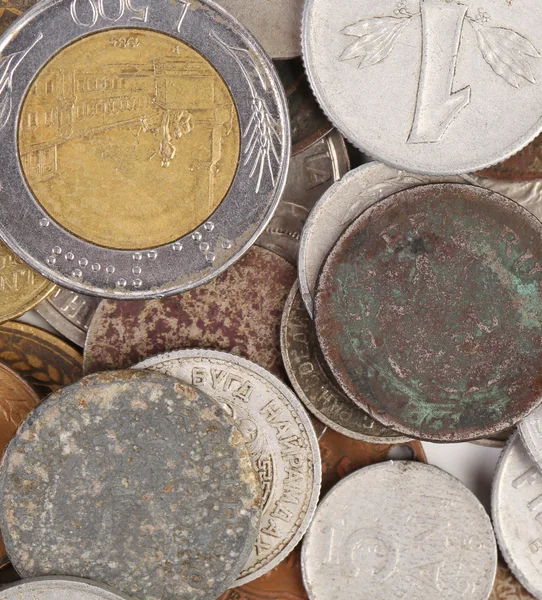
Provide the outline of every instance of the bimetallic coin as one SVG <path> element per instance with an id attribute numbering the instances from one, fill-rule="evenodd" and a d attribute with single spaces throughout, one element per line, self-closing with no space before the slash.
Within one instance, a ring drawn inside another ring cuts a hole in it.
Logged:
<path id="1" fill-rule="evenodd" d="M 320 505 L 303 543 L 302 552 L 303 576 L 310 600 L 332 597 L 336 600 L 398 600 L 409 596 L 418 600 L 487 600 L 494 584 L 497 561 L 497 550 L 491 523 L 483 507 L 471 492 L 452 476 L 434 467 L 414 462 L 394 461 L 362 469 L 347 477 L 331 490 Z"/>
<path id="2" fill-rule="evenodd" d="M 376 4 L 369 0 L 310 0 L 305 3 L 302 40 L 304 60 L 313 89 L 326 114 L 345 137 L 377 160 L 410 171 L 439 175 L 475 171 L 496 163 L 515 153 L 532 140 L 542 130 L 542 90 L 538 84 L 542 77 L 542 34 L 537 24 L 542 17 L 542 6 L 535 0 L 528 0 L 519 4 L 494 0 L 487 0 L 483 3 L 431 0 L 384 0 Z"/>
<path id="3" fill-rule="evenodd" d="M 350 163 L 346 146 L 341 135 L 335 131 L 313 145 L 308 149 L 291 158 L 288 177 L 283 195 L 274 216 L 256 243 L 278 254 L 293 264 L 297 265 L 301 233 L 308 216 L 315 204 L 330 186 L 348 172 Z"/>
<path id="4" fill-rule="evenodd" d="M 377 423 L 348 398 L 332 380 L 320 355 L 317 338 L 313 323 L 304 307 L 299 291 L 299 287 L 296 281 L 287 300 L 282 321 L 281 344 L 283 360 L 289 378 L 295 391 L 306 407 L 326 425 L 348 437 L 367 442 L 383 444 L 399 443 L 409 440 L 404 436 Z"/>
<path id="5" fill-rule="evenodd" d="M 275 210 L 286 178 L 290 147 L 286 102 L 276 73 L 251 36 L 221 9 L 202 0 L 192 2 L 160 0 L 134 7 L 128 0 L 121 0 L 116 10 L 100 1 L 48 0 L 23 15 L 17 27 L 10 28 L 0 46 L 10 84 L 0 91 L 0 103 L 6 107 L 0 126 L 0 142 L 5 156 L 3 190 L 8 190 L 0 208 L 1 236 L 22 259 L 57 283 L 75 292 L 106 297 L 147 298 L 184 291 L 207 281 L 231 265 L 256 240 Z"/>
<path id="6" fill-rule="evenodd" d="M 131 596 L 153 600 L 215 598 L 232 584 L 253 547 L 260 520 L 261 489 L 242 435 L 219 404 L 195 388 L 156 372 L 119 371 L 90 376 L 53 394 L 36 409 L 19 430 L 6 451 L 0 477 L 0 524 L 10 559 L 21 577 L 70 574 L 103 582 Z"/>
<path id="7" fill-rule="evenodd" d="M 79 346 L 84 346 L 90 322 L 99 303 L 98 299 L 69 291 L 58 287 L 55 292 L 48 298 L 40 303 L 36 308 L 37 312 L 51 325 L 63 335 L 71 341 Z"/>
<path id="8" fill-rule="evenodd" d="M 98 308 L 90 326 L 85 348 L 85 373 L 129 367 L 144 359 L 164 352 L 186 348 L 207 348 L 232 352 L 255 362 L 284 379 L 280 347 L 280 324 L 285 302 L 296 277 L 296 269 L 279 256 L 255 245 L 239 262 L 211 282 L 180 296 L 149 301 L 103 301 Z"/>
<path id="9" fill-rule="evenodd" d="M 412 437 L 437 441 L 463 441 L 487 437 L 511 427 L 541 402 L 541 347 L 542 308 L 539 285 L 542 276 L 542 223 L 513 201 L 482 188 L 455 184 L 423 185 L 395 194 L 365 211 L 340 239 L 323 266 L 316 298 L 316 330 L 323 354 L 341 388 L 372 416 L 384 424 Z"/>
<path id="10" fill-rule="evenodd" d="M 519 583 L 510 570 L 505 564 L 499 561 L 497 569 L 497 574 L 493 590 L 488 600 L 535 600 L 533 596 Z"/>
<path id="11" fill-rule="evenodd" d="M 304 534 L 314 514 L 320 491 L 321 472 L 317 438 L 308 416 L 296 396 L 274 376 L 255 364 L 230 354 L 205 350 L 185 350 L 156 356 L 138 364 L 136 368 L 153 370 L 178 378 L 189 383 L 221 403 L 232 416 L 246 439 L 254 463 L 257 467 L 263 491 L 262 516 L 258 539 L 235 584 L 240 585 L 256 579 L 276 566 L 292 551 Z"/>
<path id="12" fill-rule="evenodd" d="M 43 600 L 130 600 L 127 596 L 101 584 L 88 580 L 66 577 L 41 577 L 27 580 L 0 590 L 0 600 L 34 600 L 38 599 Z"/>
<path id="13" fill-rule="evenodd" d="M 515 576 L 527 590 L 537 598 L 542 598 L 542 563 L 540 559 L 542 548 L 542 514 L 540 510 L 540 497 L 542 493 L 542 475 L 537 466 L 528 455 L 521 441 L 519 434 L 515 434 L 501 456 L 494 479 L 492 493 L 492 515 L 494 528 L 502 555 Z"/>

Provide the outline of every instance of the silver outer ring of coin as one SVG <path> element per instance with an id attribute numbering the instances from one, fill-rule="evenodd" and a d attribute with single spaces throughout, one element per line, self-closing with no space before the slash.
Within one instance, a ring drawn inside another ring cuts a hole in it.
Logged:
<path id="1" fill-rule="evenodd" d="M 238 586 L 243 585 L 260 577 L 278 565 L 294 549 L 306 532 L 315 513 L 320 493 L 321 477 L 321 461 L 318 440 L 312 424 L 305 409 L 292 391 L 276 377 L 255 363 L 223 351 L 203 350 L 183 350 L 166 353 L 141 362 L 132 368 L 141 369 L 159 370 L 158 367 L 172 361 L 179 362 L 205 361 L 229 364 L 235 369 L 248 372 L 251 376 L 262 380 L 277 391 L 291 406 L 293 411 L 307 434 L 312 464 L 313 483 L 306 506 L 305 514 L 300 523 L 297 530 L 286 543 L 282 543 L 272 554 L 272 558 L 254 570 L 251 557 L 234 585 Z M 163 372 L 172 376 L 177 376 L 166 368 Z M 192 381 L 187 383 L 199 387 L 197 383 Z M 212 390 L 204 392 L 212 396 Z"/>
<path id="2" fill-rule="evenodd" d="M 102 584 L 88 580 L 69 577 L 39 577 L 27 579 L 4 587 L 0 590 L 0 600 L 33 600 L 39 597 L 42 600 L 130 600 L 129 597 Z"/>
<path id="3" fill-rule="evenodd" d="M 75 292 L 109 298 L 143 299 L 180 293 L 203 284 L 228 268 L 254 243 L 266 226 L 278 204 L 286 179 L 290 154 L 290 129 L 287 105 L 284 91 L 270 60 L 248 31 L 211 0 L 138 0 L 137 8 L 127 0 L 121 2 L 122 10 L 119 18 L 105 17 L 101 0 L 87 0 L 93 11 L 85 13 L 87 21 L 82 21 L 76 8 L 82 4 L 77 0 L 44 0 L 25 13 L 0 39 L 0 54 L 4 60 L 14 56 L 5 75 L 11 83 L 0 90 L 0 104 L 6 108 L 6 124 L 0 129 L 3 169 L 1 183 L 3 194 L 0 209 L 0 238 L 28 264 L 52 281 Z M 114 28 L 142 28 L 163 33 L 186 43 L 205 57 L 218 72 L 231 92 L 238 113 L 241 131 L 240 164 L 227 195 L 211 217 L 196 230 L 173 243 L 142 251 L 128 251 L 101 247 L 74 236 L 52 219 L 35 199 L 25 180 L 19 158 L 17 135 L 21 106 L 34 78 L 53 55 L 75 41 L 92 33 Z M 258 168 L 251 174 L 254 161 L 245 159 L 250 156 L 251 122 L 264 111 L 276 128 L 277 136 L 268 127 L 258 140 L 263 175 Z M 274 143 L 276 158 L 270 148 Z"/>
<path id="4" fill-rule="evenodd" d="M 350 438 L 368 443 L 381 444 L 402 444 L 408 442 L 412 439 L 399 434 L 395 436 L 372 436 L 358 432 L 351 428 L 346 428 L 323 413 L 318 409 L 299 381 L 298 371 L 292 363 L 288 339 L 289 320 L 294 301 L 299 291 L 299 285 L 296 281 L 286 301 L 281 326 L 281 348 L 283 361 L 286 372 L 295 391 L 307 409 L 323 423 L 335 431 Z M 337 407 L 342 399 L 347 406 L 350 413 L 359 414 L 361 418 L 372 422 L 372 418 L 340 391 L 338 384 L 334 384 L 330 378 L 329 386 L 337 396 L 335 403 Z M 315 378 L 318 382 L 319 376 L 315 374 Z M 324 392 L 324 385 L 319 386 Z M 316 334 L 315 335 L 315 343 L 317 343 Z M 383 429 L 385 428 L 377 424 Z"/>
<path id="5" fill-rule="evenodd" d="M 542 545 L 542 528 L 537 536 L 533 529 L 533 525 L 541 526 L 536 518 L 539 508 L 539 503 L 535 503 L 531 509 L 529 503 L 538 499 L 542 491 L 542 475 L 523 445 L 519 433 L 514 433 L 499 459 L 493 481 L 491 501 L 492 511 L 492 519 L 499 547 L 505 561 L 516 578 L 526 590 L 538 599 L 542 599 L 542 570 L 534 571 L 529 555 L 534 552 L 530 547 L 532 542 L 535 553 L 539 552 Z M 532 497 L 523 498 L 524 505 L 519 507 L 517 499 L 514 506 L 510 488 L 502 489 L 505 484 L 505 477 L 519 495 L 523 487 L 538 484 L 533 489 Z M 518 470 L 507 476 L 506 470 L 514 467 Z M 508 467 L 512 460 L 518 464 Z"/>
<path id="6" fill-rule="evenodd" d="M 518 424 L 518 430 L 526 451 L 529 456 L 542 472 L 542 406 L 539 406 Z"/>
<path id="7" fill-rule="evenodd" d="M 309 79 L 317 100 L 328 117 L 346 138 L 375 159 L 400 169 L 434 175 L 450 175 L 477 171 L 502 161 L 517 152 L 533 140 L 542 130 L 541 92 L 537 83 L 542 76 L 539 55 L 542 50 L 542 39 L 535 26 L 542 17 L 542 8 L 533 0 L 510 12 L 510 3 L 486 0 L 480 9 L 473 3 L 448 2 L 448 12 L 443 7 L 444 3 L 424 0 L 365 2 L 355 0 L 306 0 L 302 28 L 302 53 Z M 489 45 L 505 48 L 494 29 L 505 30 L 523 44 L 512 59 L 487 49 Z M 516 56 L 523 63 L 519 68 L 513 64 Z"/>
<path id="8" fill-rule="evenodd" d="M 38 305 L 35 310 L 55 329 L 65 337 L 80 347 L 84 347 L 85 342 L 89 326 L 93 315 L 99 304 L 99 300 L 94 297 L 86 296 L 79 294 L 60 288 L 58 288 L 53 294 Z"/>
<path id="9" fill-rule="evenodd" d="M 379 547 L 388 550 L 388 563 L 381 567 L 386 575 L 382 577 L 382 582 L 392 575 L 397 565 L 399 549 L 395 544 L 391 533 L 385 525 L 385 521 L 375 519 L 370 528 L 364 528 L 363 535 L 352 538 L 359 530 L 350 531 L 351 536 L 341 539 L 340 533 L 332 525 L 328 525 L 327 536 L 327 547 L 320 546 L 312 540 L 322 534 L 317 529 L 320 515 L 331 512 L 327 506 L 335 504 L 336 524 L 342 525 L 341 516 L 352 519 L 354 529 L 358 527 L 359 520 L 352 508 L 348 509 L 347 499 L 341 496 L 344 492 L 348 494 L 354 482 L 369 476 L 369 480 L 381 473 L 396 471 L 405 475 L 410 470 L 432 477 L 434 485 L 429 489 L 425 489 L 420 486 L 416 488 L 421 502 L 426 495 L 431 500 L 447 502 L 449 511 L 460 493 L 460 499 L 471 503 L 471 516 L 478 512 L 480 529 L 486 529 L 485 533 L 491 540 L 488 555 L 488 565 L 491 571 L 487 578 L 487 588 L 483 590 L 482 594 L 476 597 L 458 592 L 456 596 L 446 596 L 447 600 L 452 598 L 459 600 L 466 598 L 478 600 L 487 600 L 492 592 L 498 563 L 497 547 L 491 522 L 484 508 L 472 492 L 453 476 L 434 466 L 412 461 L 388 461 L 388 462 L 367 466 L 345 477 L 331 489 L 320 503 L 316 514 L 303 542 L 301 554 L 301 567 L 304 584 L 310 600 L 319 600 L 326 597 L 332 597 L 336 600 L 341 600 L 346 597 L 355 600 L 370 596 L 357 596 L 352 593 L 352 586 L 358 583 L 358 589 L 364 590 L 361 578 L 357 583 L 350 578 L 348 591 L 343 588 L 343 595 L 334 592 L 334 586 L 338 585 L 337 581 L 331 581 L 327 589 L 314 589 L 308 566 L 310 546 L 316 544 L 318 556 L 316 568 L 320 569 L 334 560 L 340 564 L 333 564 L 333 568 L 340 569 L 342 563 L 335 553 L 342 551 L 345 561 L 352 560 L 351 564 L 343 565 L 343 569 L 340 573 L 341 581 L 347 580 L 348 568 L 355 569 L 354 557 L 348 551 L 353 544 L 362 544 L 365 540 L 369 544 L 378 542 Z M 418 536 L 425 534 L 423 540 L 413 538 L 408 549 L 413 555 L 418 550 L 421 562 L 411 561 L 408 566 L 423 569 L 426 578 L 430 578 L 432 573 L 427 571 L 428 563 L 435 564 L 437 557 L 429 555 L 424 556 L 425 546 L 434 534 L 446 536 L 447 521 L 436 522 L 432 520 L 425 525 L 419 522 L 420 515 L 417 520 L 413 519 L 411 526 L 414 530 L 418 529 Z M 393 503 L 391 503 L 389 518 L 399 528 L 409 526 L 407 521 L 397 521 L 397 515 L 393 513 Z M 444 498 L 438 495 L 435 486 L 442 481 L 443 486 L 449 494 Z M 367 510 L 371 515 L 383 510 L 381 505 L 375 506 L 368 503 Z M 396 499 L 404 504 L 406 500 L 401 497 L 404 488 L 398 486 L 391 489 L 400 497 Z M 466 523 L 464 535 L 472 533 L 472 523 Z M 378 595 L 374 600 L 388 600 L 389 596 Z M 389 488 L 384 487 L 381 493 L 385 497 Z M 389 559 L 395 548 L 395 561 Z M 400 578 L 404 580 L 410 573 L 403 573 Z M 454 488 L 455 495 L 450 495 L 450 488 Z M 371 576 L 376 576 L 374 567 Z M 430 580 L 433 588 L 436 582 Z M 457 534 L 452 528 L 451 535 Z M 423 585 L 427 586 L 427 582 L 422 580 Z M 362 490 L 361 483 L 357 487 Z M 439 600 L 444 597 L 439 595 Z"/>

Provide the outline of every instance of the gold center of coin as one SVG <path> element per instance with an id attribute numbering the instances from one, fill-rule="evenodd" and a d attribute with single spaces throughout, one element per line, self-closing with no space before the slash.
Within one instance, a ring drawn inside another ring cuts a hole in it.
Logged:
<path id="1" fill-rule="evenodd" d="M 170 243 L 195 229 L 215 211 L 229 190 L 238 165 L 240 138 L 238 116 L 232 97 L 223 80 L 209 62 L 189 46 L 165 34 L 136 29 L 117 29 L 90 35 L 72 44 L 53 57 L 35 78 L 24 101 L 19 126 L 19 150 L 23 171 L 36 198 L 48 214 L 71 233 L 94 244 L 117 249 L 143 249 Z"/>

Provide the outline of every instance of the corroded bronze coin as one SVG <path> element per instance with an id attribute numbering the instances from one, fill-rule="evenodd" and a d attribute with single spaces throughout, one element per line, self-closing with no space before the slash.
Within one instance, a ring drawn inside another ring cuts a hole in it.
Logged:
<path id="1" fill-rule="evenodd" d="M 542 179 L 542 136 L 538 136 L 537 138 L 517 153 L 506 160 L 490 168 L 477 172 L 481 176 L 505 181 L 522 182 L 533 181 Z"/>
<path id="2" fill-rule="evenodd" d="M 460 184 L 441 184 L 416 187 L 396 194 L 370 208 L 349 227 L 330 254 L 321 272 L 316 299 L 316 328 L 321 348 L 332 372 L 344 391 L 381 423 L 413 437 L 437 441 L 461 441 L 486 437 L 512 426 L 538 405 L 542 396 L 542 303 L 539 290 L 542 279 L 542 224 L 526 210 L 509 199 L 484 189 Z"/>
<path id="3" fill-rule="evenodd" d="M 90 325 L 85 348 L 84 368 L 86 373 L 129 367 L 151 356 L 184 348 L 205 348 L 229 351 L 257 363 L 277 375 L 284 377 L 280 352 L 280 324 L 285 301 L 296 277 L 296 269 L 276 254 L 258 247 L 252 247 L 241 260 L 220 276 L 205 285 L 182 295 L 148 301 L 119 301 L 105 300 L 100 304 Z"/>
<path id="4" fill-rule="evenodd" d="M 21 576 L 71 575 L 103 582 L 129 595 L 150 600 L 213 599 L 232 585 L 255 541 L 260 519 L 261 489 L 243 437 L 220 405 L 198 390 L 166 375 L 141 371 L 121 371 L 90 376 L 48 397 L 24 424 L 7 448 L 0 477 L 0 524 L 11 561 Z"/>

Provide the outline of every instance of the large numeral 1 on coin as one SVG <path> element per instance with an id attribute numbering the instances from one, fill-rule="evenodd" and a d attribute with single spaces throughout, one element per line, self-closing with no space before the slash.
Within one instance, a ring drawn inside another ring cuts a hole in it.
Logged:
<path id="1" fill-rule="evenodd" d="M 422 53 L 422 64 L 415 117 L 408 143 L 421 143 L 438 142 L 452 121 L 470 102 L 470 87 L 466 87 L 456 92 L 452 92 L 453 83 L 462 30 L 468 7 L 454 2 L 444 2 L 440 0 L 423 0 L 421 7 L 423 48 Z"/>

